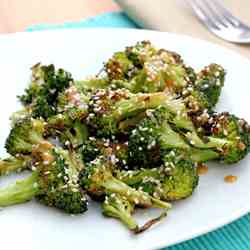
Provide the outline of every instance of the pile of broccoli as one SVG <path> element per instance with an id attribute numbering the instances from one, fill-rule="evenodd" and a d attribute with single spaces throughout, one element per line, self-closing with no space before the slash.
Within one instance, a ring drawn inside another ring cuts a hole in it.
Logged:
<path id="1" fill-rule="evenodd" d="M 0 160 L 0 176 L 27 170 L 31 172 L 30 176 L 0 190 L 0 207 L 22 203 L 35 199 L 45 205 L 59 209 L 70 214 L 81 214 L 87 211 L 89 198 L 99 201 L 104 215 L 118 219 L 136 234 L 142 232 L 166 216 L 171 206 L 170 202 L 186 198 L 192 195 L 198 185 L 199 180 L 197 165 L 212 160 L 224 164 L 238 163 L 250 152 L 250 127 L 246 121 L 228 112 L 217 113 L 214 109 L 219 99 L 225 78 L 225 71 L 220 65 L 210 64 L 197 73 L 192 67 L 186 65 L 179 54 L 163 49 L 157 49 L 149 41 L 143 41 L 114 54 L 105 64 L 102 73 L 87 80 L 75 81 L 69 72 L 62 69 L 57 69 L 52 65 L 47 66 L 38 64 L 32 67 L 31 81 L 24 94 L 18 97 L 24 108 L 11 116 L 11 129 L 4 145 L 10 157 Z M 144 225 L 139 225 L 132 215 L 137 207 L 144 208 L 156 207 L 163 210 L 158 217 L 149 219 Z"/>

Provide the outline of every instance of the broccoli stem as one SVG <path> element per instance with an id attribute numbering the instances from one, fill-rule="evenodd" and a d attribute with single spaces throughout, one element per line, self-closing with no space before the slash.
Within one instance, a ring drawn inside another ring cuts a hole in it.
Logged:
<path id="1" fill-rule="evenodd" d="M 207 141 L 206 142 L 202 141 L 200 137 L 194 132 L 189 132 L 185 134 L 186 137 L 189 141 L 194 147 L 207 149 L 208 148 L 223 148 L 224 144 L 225 145 L 230 143 L 226 140 L 222 138 L 217 138 L 209 136 L 207 137 L 206 138 Z"/>
<path id="2" fill-rule="evenodd" d="M 0 176 L 7 175 L 14 172 L 18 172 L 27 169 L 29 164 L 31 160 L 28 156 L 28 158 L 20 158 L 11 157 L 1 160 L 0 161 Z"/>
<path id="3" fill-rule="evenodd" d="M 32 199 L 37 193 L 39 189 L 37 182 L 38 177 L 38 173 L 37 172 L 33 172 L 30 176 L 22 180 L 15 181 L 17 182 L 2 189 L 0 189 L 0 207 L 4 207 L 22 203 L 26 202 Z"/>
<path id="4" fill-rule="evenodd" d="M 116 103 L 116 107 L 113 115 L 116 120 L 121 120 L 127 117 L 137 114 L 137 113 L 147 109 L 154 108 L 155 108 L 165 103 L 168 97 L 164 92 L 155 92 L 157 93 L 145 94 L 139 94 L 135 95 L 128 99 L 119 101 Z"/>
<path id="5" fill-rule="evenodd" d="M 124 210 L 119 210 L 115 207 L 109 204 L 105 204 L 105 201 L 102 206 L 103 208 L 103 214 L 106 216 L 113 217 L 121 220 L 129 229 L 133 231 L 137 231 L 139 228 L 138 224 L 128 211 Z"/>
<path id="6" fill-rule="evenodd" d="M 162 127 L 161 130 L 162 134 L 161 132 L 160 140 L 163 147 L 164 146 L 165 149 L 174 148 L 179 148 L 188 149 L 189 147 L 179 134 L 174 131 L 169 125 L 170 124 L 165 123 Z"/>
<path id="7" fill-rule="evenodd" d="M 191 148 L 191 154 L 190 154 L 192 161 L 197 162 L 208 162 L 206 161 L 217 159 L 219 156 L 219 154 L 211 149 L 201 149 Z"/>
<path id="8" fill-rule="evenodd" d="M 116 193 L 126 197 L 131 202 L 143 207 L 153 207 L 170 209 L 171 208 L 171 204 L 157 200 L 146 193 L 142 191 L 138 191 L 138 190 L 132 188 L 126 184 L 120 181 L 113 177 L 111 177 L 103 182 L 101 185 L 105 188 L 107 192 Z"/>
<path id="9" fill-rule="evenodd" d="M 139 229 L 134 232 L 137 234 L 138 234 L 143 232 L 150 228 L 151 226 L 160 221 L 167 216 L 167 212 L 165 210 L 164 212 L 160 214 L 161 215 L 157 217 L 152 219 L 145 223 L 142 227 L 138 228 Z"/>

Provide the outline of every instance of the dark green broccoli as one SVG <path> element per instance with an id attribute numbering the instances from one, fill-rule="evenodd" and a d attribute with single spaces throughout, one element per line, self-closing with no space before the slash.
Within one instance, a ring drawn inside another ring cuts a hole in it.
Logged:
<path id="1" fill-rule="evenodd" d="M 65 113 L 56 115 L 49 118 L 47 123 L 46 126 L 46 130 L 47 136 L 57 136 L 60 142 L 67 147 L 72 148 L 77 148 L 80 146 L 87 140 L 88 136 L 88 130 L 87 126 L 82 122 L 84 121 L 77 120 L 73 120 L 67 112 Z"/>
<path id="2" fill-rule="evenodd" d="M 214 154 L 214 159 L 217 159 L 224 163 L 230 164 L 231 163 L 236 163 L 242 159 L 246 156 L 250 149 L 250 128 L 246 121 L 228 113 L 221 113 L 219 114 L 212 114 L 207 120 L 207 122 L 201 122 L 201 128 L 200 126 L 201 135 L 201 139 L 198 138 L 191 133 L 187 133 L 190 143 L 194 146 L 198 148 L 208 148 L 212 150 L 218 154 Z"/>
<path id="3" fill-rule="evenodd" d="M 88 164 L 87 163 L 85 168 L 80 176 L 81 181 L 81 185 L 91 196 L 98 197 L 104 196 L 109 193 L 113 193 L 118 194 L 125 197 L 128 201 L 138 206 L 148 208 L 146 207 L 170 208 L 170 204 L 162 201 L 153 197 L 142 191 L 139 191 L 135 189 L 130 187 L 123 182 L 114 177 L 113 173 L 115 165 L 114 159 L 107 159 L 107 157 L 101 156 Z"/>
<path id="4" fill-rule="evenodd" d="M 154 167 L 161 164 L 161 154 L 170 149 L 176 148 L 180 148 L 185 150 L 189 149 L 189 145 L 185 142 L 181 136 L 173 130 L 169 124 L 168 119 L 168 115 L 166 107 L 160 107 L 154 110 L 147 110 L 147 117 L 142 120 L 132 132 L 129 137 L 128 145 L 129 157 L 128 162 L 129 166 L 133 168 L 135 167 L 139 168 L 144 167 Z"/>
<path id="5" fill-rule="evenodd" d="M 218 101 L 221 93 L 222 88 L 224 85 L 225 75 L 225 71 L 220 65 L 216 64 L 211 64 L 207 66 L 197 74 L 197 78 L 195 82 L 190 84 L 185 88 L 184 88 L 182 92 L 182 96 L 184 99 L 188 109 L 189 113 L 193 114 L 194 113 L 202 112 L 204 109 L 211 110 L 214 108 Z"/>
<path id="6" fill-rule="evenodd" d="M 132 94 L 123 88 L 119 90 L 98 90 L 91 98 L 89 104 L 89 114 L 87 118 L 87 123 L 95 129 L 98 137 L 102 136 L 106 137 L 110 137 L 115 134 L 120 133 L 119 124 L 122 121 L 133 117 L 149 108 L 154 108 L 162 104 L 167 102 L 170 97 L 165 94 L 166 93 L 161 92 L 145 94 Z M 171 102 L 170 106 L 175 102 Z M 176 107 L 169 107 L 174 109 Z"/>
<path id="7" fill-rule="evenodd" d="M 104 215 L 110 217 L 116 218 L 120 220 L 132 231 L 137 234 L 143 232 L 159 221 L 164 218 L 167 214 L 166 212 L 163 212 L 159 217 L 152 219 L 147 222 L 141 227 L 140 227 L 136 221 L 132 216 L 132 214 L 134 211 L 134 204 L 128 201 L 125 197 L 118 194 L 116 194 L 112 193 L 105 196 L 105 200 L 102 204 L 102 210 Z"/>
<path id="8" fill-rule="evenodd" d="M 127 167 L 128 157 L 128 148 L 127 143 L 123 143 L 116 141 L 112 141 L 108 139 L 97 139 L 93 137 L 89 137 L 89 138 L 83 145 L 80 149 L 81 155 L 82 153 L 82 158 L 85 163 L 89 163 L 90 161 L 94 160 L 99 156 L 104 155 L 114 160 L 118 168 L 125 168 Z"/>
<path id="9" fill-rule="evenodd" d="M 8 137 L 5 143 L 5 147 L 8 153 L 14 156 L 16 156 L 16 154 L 28 154 L 32 152 L 34 145 L 36 145 L 44 140 L 43 135 L 45 132 L 45 124 L 43 120 L 26 117 L 22 121 L 21 119 L 12 127 Z"/>
<path id="10" fill-rule="evenodd" d="M 33 172 L 32 175 L 0 190 L 0 206 L 3 207 L 26 202 L 34 198 L 34 197 L 42 203 L 48 206 L 55 207 L 71 214 L 76 214 L 85 212 L 87 209 L 87 201 L 85 194 L 79 186 L 78 179 L 79 170 L 83 168 L 79 163 L 69 152 L 53 146 L 52 144 L 47 143 L 46 148 L 44 144 L 37 145 L 35 152 L 32 153 L 36 160 L 34 164 L 36 168 Z"/>
<path id="11" fill-rule="evenodd" d="M 218 157 L 218 153 L 211 149 L 206 147 L 205 141 L 203 142 L 190 122 L 185 116 L 180 115 L 180 119 L 172 116 L 174 114 L 169 112 L 169 108 L 163 106 L 155 109 L 146 111 L 147 116 L 133 129 L 129 136 L 128 145 L 128 151 L 129 155 L 128 160 L 128 167 L 133 169 L 136 168 L 148 168 L 149 166 L 154 167 L 159 166 L 162 162 L 162 155 L 164 155 L 166 150 L 173 149 L 181 149 L 188 152 L 193 162 L 205 162 Z M 194 142 L 199 142 L 202 149 L 200 149 L 193 147 Z M 191 141 L 190 135 L 192 135 L 192 139 Z M 192 131 L 187 131 L 188 128 Z M 177 133 L 175 130 L 177 126 Z"/>
<path id="12" fill-rule="evenodd" d="M 193 162 L 187 152 L 179 149 L 174 149 L 166 151 L 162 159 L 162 164 L 159 168 L 146 169 L 142 169 L 126 171 L 117 171 L 117 178 L 124 182 L 130 186 L 148 193 L 154 197 L 163 200 L 168 201 L 179 200 L 187 197 L 191 195 L 197 186 L 199 178 L 197 172 L 197 170 Z"/>
<path id="13" fill-rule="evenodd" d="M 11 156 L 7 158 L 0 160 L 0 176 L 6 175 L 10 174 L 14 172 L 20 172 L 24 170 L 31 169 L 32 165 L 32 157 L 28 156 L 20 155 L 17 157 L 15 157 Z"/>
<path id="14" fill-rule="evenodd" d="M 42 117 L 46 119 L 52 115 L 56 115 L 57 96 L 67 88 L 68 88 L 70 84 L 73 80 L 70 73 L 67 72 L 62 69 L 55 70 L 54 65 L 43 66 L 39 63 L 32 67 L 32 77 L 30 85 L 25 91 L 25 94 L 18 96 L 23 105 L 32 108 L 32 116 L 35 118 Z"/>

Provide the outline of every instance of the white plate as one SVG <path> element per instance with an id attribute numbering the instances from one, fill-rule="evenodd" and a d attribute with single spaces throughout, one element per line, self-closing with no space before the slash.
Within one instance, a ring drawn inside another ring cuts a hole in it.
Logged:
<path id="1" fill-rule="evenodd" d="M 148 250 L 163 247 L 195 237 L 224 225 L 236 219 L 250 211 L 250 194 L 249 190 L 250 170 L 250 158 L 248 157 L 236 166 L 232 166 L 225 168 L 221 166 L 211 166 L 207 175 L 201 177 L 199 186 L 193 197 L 174 204 L 167 219 L 160 224 L 140 235 L 135 236 L 130 234 L 120 223 L 112 219 L 106 219 L 101 215 L 99 206 L 92 204 L 86 214 L 72 217 L 33 202 L 5 209 L 0 212 L 0 221 L 1 249 L 51 250 L 58 249 L 62 250 L 75 249 L 98 249 L 121 250 L 125 249 Z M 8 132 L 8 118 L 11 112 L 16 110 L 18 106 L 15 96 L 21 93 L 29 78 L 29 67 L 37 62 L 53 63 L 72 72 L 76 79 L 95 73 L 102 67 L 102 62 L 111 56 L 113 52 L 117 51 L 140 40 L 151 40 L 156 46 L 179 52 L 187 63 L 198 69 L 212 62 L 222 64 L 228 71 L 225 85 L 219 106 L 219 110 L 227 110 L 245 118 L 250 121 L 249 100 L 249 77 L 250 61 L 224 48 L 199 40 L 183 36 L 165 33 L 141 30 L 119 29 L 84 29 L 86 30 L 54 31 L 15 34 L 0 37 L 0 78 L 1 82 L 0 101 L 1 113 L 0 135 L 1 149 Z M 238 176 L 238 181 L 233 184 L 227 184 L 223 181 L 224 175 L 232 174 Z"/>

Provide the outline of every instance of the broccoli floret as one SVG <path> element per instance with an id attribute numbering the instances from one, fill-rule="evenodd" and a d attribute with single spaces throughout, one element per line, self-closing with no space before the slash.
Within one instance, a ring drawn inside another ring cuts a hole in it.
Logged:
<path id="1" fill-rule="evenodd" d="M 166 89 L 175 93 L 180 92 L 188 84 L 194 81 L 195 74 L 191 67 L 188 67 L 184 65 L 180 55 L 164 49 L 157 49 L 148 41 L 142 41 L 131 47 L 127 47 L 125 51 L 115 53 L 111 59 L 106 63 L 105 67 L 108 77 L 111 82 L 110 86 L 114 86 L 117 88 L 125 88 L 134 93 L 144 92 L 145 93 L 151 93 L 165 90 Z"/>
<path id="2" fill-rule="evenodd" d="M 134 205 L 122 196 L 117 194 L 109 194 L 105 196 L 105 200 L 102 204 L 102 210 L 104 215 L 107 216 L 116 218 L 121 220 L 129 229 L 133 231 L 137 231 L 139 228 L 138 224 L 132 216 L 132 214 L 134 211 Z"/>
<path id="3" fill-rule="evenodd" d="M 64 114 L 59 114 L 55 116 L 53 116 L 49 118 L 46 126 L 46 130 L 47 136 L 57 136 L 60 142 L 65 146 L 69 148 L 77 148 L 82 145 L 87 140 L 88 136 L 88 130 L 87 126 L 82 122 L 84 121 L 77 120 L 73 120 L 68 113 L 62 113 Z"/>
<path id="4" fill-rule="evenodd" d="M 54 65 L 43 66 L 39 63 L 32 67 L 32 77 L 30 86 L 25 90 L 25 94 L 18 97 L 24 106 L 29 106 L 32 110 L 32 116 L 35 118 L 40 117 L 47 118 L 51 116 L 56 114 L 57 98 L 60 92 L 64 91 L 70 84 L 73 80 L 70 73 L 67 72 L 62 69 L 55 70 Z"/>
<path id="5" fill-rule="evenodd" d="M 133 170 L 128 172 L 124 171 L 117 172 L 117 178 L 129 185 L 133 187 L 141 190 L 148 193 L 156 198 L 167 201 L 179 200 L 187 197 L 191 195 L 197 186 L 199 178 L 195 167 L 193 162 L 187 152 L 179 149 L 175 149 L 166 151 L 163 157 L 161 166 L 157 168 Z"/>
<path id="6" fill-rule="evenodd" d="M 217 159 L 224 163 L 230 164 L 231 163 L 236 163 L 245 157 L 249 151 L 250 145 L 250 131 L 249 126 L 245 120 L 240 119 L 234 115 L 227 113 L 221 113 L 219 114 L 214 114 L 209 117 L 207 123 L 203 123 L 201 127 L 202 135 L 201 139 L 194 137 L 192 133 L 187 133 L 187 135 L 194 146 L 198 148 L 209 148 L 216 152 L 215 159 Z"/>
<path id="7" fill-rule="evenodd" d="M 24 170 L 31 169 L 32 163 L 32 157 L 28 156 L 18 155 L 20 156 L 16 157 L 11 156 L 5 159 L 0 160 L 0 176 L 6 175 L 10 174 L 14 172 L 20 172 Z"/>
<path id="8" fill-rule="evenodd" d="M 89 138 L 83 145 L 80 149 L 81 155 L 82 153 L 82 158 L 85 163 L 89 163 L 91 161 L 95 160 L 98 156 L 105 155 L 105 156 L 110 158 L 111 160 L 115 162 L 118 168 L 125 168 L 127 167 L 128 157 L 128 148 L 127 143 L 118 142 L 117 140 L 112 141 L 108 139 L 97 139 L 93 137 L 89 137 Z"/>
<path id="9" fill-rule="evenodd" d="M 28 154 L 32 152 L 33 148 L 33 146 L 43 141 L 43 135 L 45 132 L 45 124 L 43 120 L 39 119 L 27 118 L 27 117 L 22 120 L 20 120 L 12 127 L 8 137 L 5 143 L 5 147 L 8 153 L 14 156 L 17 154 Z"/>
<path id="10" fill-rule="evenodd" d="M 112 57 L 112 58 L 108 60 L 108 61 L 105 65 L 105 71 L 107 72 L 108 78 L 110 81 L 115 80 L 127 80 L 131 79 L 132 74 L 136 71 L 136 69 L 133 64 L 131 60 L 129 60 L 125 52 L 116 52 Z"/>
<path id="11" fill-rule="evenodd" d="M 81 185 L 84 189 L 88 191 L 88 194 L 95 196 L 93 197 L 98 197 L 104 196 L 109 193 L 113 193 L 118 194 L 125 197 L 128 201 L 133 203 L 138 206 L 143 207 L 149 207 L 170 208 L 170 204 L 163 202 L 158 199 L 152 197 L 146 193 L 132 188 L 127 185 L 123 182 L 114 177 L 113 173 L 114 163 L 112 163 L 112 159 L 108 161 L 107 157 L 100 156 L 93 161 L 88 164 L 86 164 L 86 168 L 82 171 L 81 178 Z"/>
<path id="12" fill-rule="evenodd" d="M 218 101 L 221 93 L 222 88 L 224 85 L 225 75 L 225 71 L 220 65 L 216 64 L 211 64 L 207 66 L 197 74 L 197 78 L 195 82 L 190 84 L 182 91 L 182 95 L 186 103 L 189 113 L 198 113 L 203 111 L 204 109 L 211 110 L 214 108 Z"/>
<path id="13" fill-rule="evenodd" d="M 79 172 L 83 167 L 79 165 L 79 161 L 74 158 L 66 151 L 56 147 L 51 144 L 47 143 L 45 151 L 44 144 L 37 145 L 35 150 L 33 153 L 36 160 L 35 164 L 36 168 L 31 176 L 23 180 L 19 180 L 14 184 L 8 186 L 0 191 L 0 206 L 4 207 L 25 202 L 34 198 L 34 197 L 42 203 L 48 206 L 55 207 L 64 211 L 67 213 L 76 214 L 85 212 L 87 209 L 87 201 L 84 193 L 80 187 L 79 189 L 78 176 Z"/>
<path id="14" fill-rule="evenodd" d="M 118 194 L 114 194 L 109 194 L 105 196 L 105 200 L 102 204 L 102 211 L 105 216 L 116 218 L 120 220 L 132 231 L 137 234 L 143 232 L 159 221 L 164 218 L 167 214 L 166 212 L 163 212 L 159 217 L 152 219 L 147 222 L 141 227 L 140 228 L 136 221 L 132 216 L 133 211 L 134 213 L 134 204 L 128 201 L 125 197 Z"/>
<path id="15" fill-rule="evenodd" d="M 156 52 L 152 57 L 146 59 L 141 70 L 130 80 L 130 85 L 129 89 L 134 93 L 143 92 L 154 92 L 166 90 L 174 93 L 178 93 L 193 79 L 189 77 L 191 72 L 190 69 L 185 66 L 175 53 L 171 52 L 161 49 Z"/>
<path id="16" fill-rule="evenodd" d="M 88 108 L 87 104 L 89 100 L 88 93 L 86 93 L 82 90 L 83 89 L 77 85 L 79 84 L 76 84 L 72 85 L 63 92 L 59 93 L 58 97 L 57 98 L 57 113 L 65 114 L 65 113 L 73 120 L 78 119 L 76 120 L 81 120 L 86 117 L 88 109 Z"/>
<path id="17" fill-rule="evenodd" d="M 139 68 L 142 68 L 146 60 L 156 54 L 157 51 L 156 48 L 154 48 L 150 42 L 151 41 L 140 41 L 142 42 L 138 42 L 133 46 L 128 47 L 125 49 L 125 53 L 128 59 L 133 62 L 134 65 Z"/>
<path id="18" fill-rule="evenodd" d="M 88 130 L 85 124 L 82 123 L 78 121 L 73 122 L 73 123 L 71 128 L 67 128 L 66 130 L 62 131 L 60 135 L 59 136 L 60 141 L 65 145 L 68 146 L 67 144 L 70 143 L 70 147 L 77 148 L 82 145 L 87 140 L 88 134 Z"/>
<path id="19" fill-rule="evenodd" d="M 31 118 L 32 116 L 31 112 L 32 112 L 30 108 L 29 108 L 26 107 L 22 109 L 11 114 L 10 119 L 11 123 L 11 127 L 13 127 L 17 124 L 16 123 L 22 122 L 21 121 L 26 118 Z"/>
<path id="20" fill-rule="evenodd" d="M 89 114 L 87 118 L 87 123 L 96 129 L 96 133 L 98 137 L 104 136 L 105 137 L 111 137 L 112 135 L 120 133 L 119 124 L 122 121 L 133 117 L 149 108 L 154 108 L 167 101 L 169 97 L 165 93 L 161 92 L 148 94 L 132 94 L 124 89 L 114 91 L 110 90 L 98 90 L 91 98 L 89 104 Z"/>
<path id="21" fill-rule="evenodd" d="M 89 139 L 82 145 L 81 149 L 82 157 L 84 162 L 87 163 L 88 163 L 96 159 L 97 157 L 97 156 L 101 155 L 102 149 L 102 148 L 96 139 L 92 140 Z"/>
<path id="22" fill-rule="evenodd" d="M 187 197 L 191 195 L 197 186 L 198 185 L 199 177 L 197 173 L 197 169 L 196 169 L 192 160 L 181 151 L 179 150 L 173 150 L 164 156 L 163 160 L 166 172 L 167 172 L 163 182 L 163 195 L 164 199 L 169 201 L 182 199 Z"/>
<path id="23" fill-rule="evenodd" d="M 195 83 L 195 89 L 201 93 L 203 93 L 209 104 L 208 109 L 212 109 L 217 103 L 219 99 L 221 92 L 221 90 L 224 85 L 225 75 L 225 71 L 220 65 L 216 64 L 210 64 L 201 71 L 197 76 L 197 80 Z"/>
<path id="24" fill-rule="evenodd" d="M 174 114 L 169 112 L 169 108 L 164 107 L 159 107 L 154 110 L 146 110 L 147 117 L 142 120 L 130 133 L 128 143 L 128 166 L 133 169 L 142 167 L 146 168 L 150 166 L 153 167 L 159 166 L 162 162 L 162 155 L 164 155 L 165 151 L 169 149 L 181 149 L 189 153 L 193 162 L 205 162 L 214 159 L 218 157 L 218 153 L 208 147 L 208 146 L 198 135 L 190 120 L 184 116 L 180 115 L 180 118 L 171 116 Z M 201 149 L 196 148 L 192 146 L 200 147 Z M 192 131 L 187 131 L 188 128 Z"/>
<path id="25" fill-rule="evenodd" d="M 189 148 L 188 144 L 184 141 L 182 137 L 172 129 L 168 122 L 168 115 L 166 107 L 160 107 L 154 110 L 147 110 L 147 117 L 142 120 L 132 132 L 129 137 L 128 145 L 129 157 L 129 166 L 134 168 L 135 167 L 146 167 L 150 166 L 154 167 L 162 163 L 161 160 L 161 154 L 166 150 L 174 148 L 188 149 Z"/>

